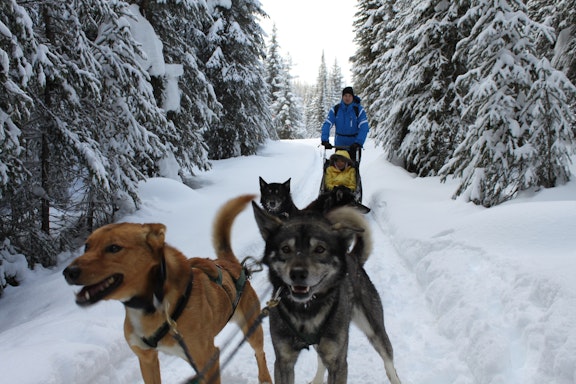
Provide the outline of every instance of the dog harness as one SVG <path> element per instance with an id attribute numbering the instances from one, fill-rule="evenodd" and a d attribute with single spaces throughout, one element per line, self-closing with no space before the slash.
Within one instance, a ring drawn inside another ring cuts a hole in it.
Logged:
<path id="1" fill-rule="evenodd" d="M 191 295 L 193 284 L 193 272 L 183 295 L 179 300 L 174 311 L 166 321 L 149 337 L 142 337 L 141 340 L 150 347 L 156 349 L 158 344 L 168 333 L 172 331 L 174 337 L 187 357 L 189 363 L 197 375 L 186 382 L 192 384 L 197 384 L 204 374 L 197 367 L 182 337 L 176 328 L 176 322 L 184 310 Z M 232 318 L 242 295 L 247 279 L 246 268 L 242 268 L 240 275 L 237 279 L 232 278 L 235 284 L 236 292 L 236 297 L 232 301 L 232 312 L 227 322 Z M 214 278 L 209 279 L 223 288 L 223 274 L 221 266 L 218 266 L 218 276 Z M 161 276 L 165 268 L 164 263 L 161 263 Z M 163 292 L 159 295 L 163 297 Z"/>
<path id="2" fill-rule="evenodd" d="M 289 327 L 295 337 L 296 336 L 301 341 L 305 343 L 307 349 L 310 345 L 314 345 L 319 343 L 321 336 L 321 327 L 317 333 L 309 333 L 299 332 L 296 328 L 292 323 L 287 315 L 280 305 L 278 309 L 280 316 L 286 325 Z"/>
<path id="3" fill-rule="evenodd" d="M 151 348 L 157 348 L 159 341 L 169 333 L 171 324 L 167 321 L 149 337 L 141 337 L 142 341 Z M 176 322 L 182 313 L 188 302 L 192 291 L 193 281 L 193 274 L 192 274 L 183 296 L 179 300 L 174 311 L 170 317 L 173 322 Z M 242 268 L 240 275 L 237 279 L 232 278 L 235 283 L 236 292 L 236 296 L 232 302 L 232 312 L 229 319 L 233 316 L 242 295 L 247 279 L 245 268 Z M 223 274 L 221 266 L 218 266 L 218 277 L 209 279 L 223 288 Z"/>
<path id="4" fill-rule="evenodd" d="M 174 311 L 170 317 L 172 321 L 176 322 L 182 313 L 187 304 L 190 297 L 192 291 L 193 281 L 193 274 L 191 274 L 191 277 L 188 283 L 185 291 L 183 295 L 179 300 Z M 142 341 L 147 345 L 152 348 L 157 348 L 159 341 L 169 333 L 171 325 L 167 321 L 149 337 L 141 337 Z"/>
<path id="5" fill-rule="evenodd" d="M 235 284 L 236 294 L 234 300 L 230 299 L 232 304 L 232 311 L 228 321 L 231 319 L 234 314 L 243 293 L 248 277 L 245 266 L 243 267 L 239 276 L 237 280 L 231 274 L 231 277 Z M 218 269 L 218 276 L 215 278 L 209 278 L 214 282 L 220 286 L 229 294 L 228 290 L 225 289 L 223 285 L 223 277 L 222 266 L 216 265 Z"/>
<path id="6" fill-rule="evenodd" d="M 283 321 L 297 338 L 305 344 L 307 349 L 310 345 L 314 345 L 319 344 L 322 337 L 323 330 L 327 322 L 331 318 L 335 311 L 336 306 L 332 306 L 322 323 L 318 328 L 318 331 L 315 333 L 310 333 L 300 332 L 292 322 L 282 305 L 278 305 L 278 312 L 280 316 Z"/>

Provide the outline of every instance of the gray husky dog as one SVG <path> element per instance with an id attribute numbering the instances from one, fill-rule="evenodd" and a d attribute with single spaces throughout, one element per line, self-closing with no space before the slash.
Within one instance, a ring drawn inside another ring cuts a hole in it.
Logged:
<path id="1" fill-rule="evenodd" d="M 291 179 L 290 178 L 283 183 L 268 183 L 261 177 L 259 177 L 260 190 L 261 196 L 260 202 L 266 211 L 271 214 L 282 219 L 288 218 L 299 211 L 292 200 L 290 186 Z"/>
<path id="2" fill-rule="evenodd" d="M 328 384 L 347 383 L 347 357 L 350 323 L 354 322 L 364 332 L 375 349 L 383 359 L 387 376 L 392 384 L 401 384 L 393 363 L 393 349 L 384 325 L 383 307 L 378 293 L 363 267 L 372 249 L 371 233 L 367 222 L 356 209 L 348 207 L 338 208 L 325 214 L 311 213 L 294 216 L 287 220 L 282 220 L 267 213 L 253 201 L 255 218 L 265 243 L 263 262 L 269 268 L 269 278 L 279 299 L 279 304 L 270 310 L 270 331 L 276 356 L 274 377 L 276 384 L 294 384 L 294 366 L 301 350 L 313 345 L 319 355 L 319 368 L 313 383 L 323 383 L 324 367 L 328 369 Z"/>

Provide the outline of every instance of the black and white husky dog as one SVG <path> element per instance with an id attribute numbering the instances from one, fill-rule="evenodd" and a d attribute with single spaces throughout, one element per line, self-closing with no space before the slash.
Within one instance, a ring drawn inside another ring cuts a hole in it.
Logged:
<path id="1" fill-rule="evenodd" d="M 295 205 L 291 197 L 290 184 L 291 179 L 290 178 L 283 183 L 268 183 L 261 177 L 259 177 L 260 189 L 260 202 L 263 208 L 269 213 L 282 219 L 286 219 L 298 212 L 298 208 Z"/>
<path id="2" fill-rule="evenodd" d="M 323 383 L 324 367 L 328 369 L 328 384 L 341 384 L 347 382 L 347 357 L 350 323 L 354 322 L 365 334 L 383 360 L 386 373 L 392 384 L 401 384 L 393 363 L 393 349 L 385 328 L 382 302 L 375 287 L 364 269 L 364 265 L 372 249 L 371 233 L 368 223 L 357 209 L 350 207 L 337 208 L 324 214 L 312 211 L 302 213 L 283 220 L 269 214 L 252 202 L 256 221 L 265 243 L 263 262 L 268 266 L 270 279 L 280 303 L 270 310 L 270 331 L 276 356 L 274 376 L 276 384 L 294 384 L 294 366 L 301 350 L 313 345 L 319 356 L 319 371 L 313 383 Z"/>

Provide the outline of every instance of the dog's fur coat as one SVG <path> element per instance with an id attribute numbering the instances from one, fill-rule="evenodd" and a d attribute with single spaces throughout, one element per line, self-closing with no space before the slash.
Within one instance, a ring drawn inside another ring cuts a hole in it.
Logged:
<path id="1" fill-rule="evenodd" d="M 173 316 L 180 306 L 182 311 L 176 322 L 176 328 L 183 338 L 194 363 L 204 378 L 201 382 L 220 383 L 219 364 L 219 350 L 214 344 L 214 339 L 231 318 L 239 324 L 245 334 L 260 314 L 260 304 L 257 294 L 246 279 L 243 289 L 236 284 L 241 278 L 243 268 L 234 255 L 230 242 L 231 228 L 235 218 L 255 196 L 245 195 L 229 201 L 221 209 L 214 220 L 213 241 L 218 260 L 198 258 L 187 259 L 181 252 L 165 243 L 166 227 L 162 224 L 142 224 L 124 223 L 107 225 L 94 231 L 87 239 L 85 253 L 70 264 L 63 272 L 68 283 L 83 286 L 76 298 L 77 305 L 86 306 L 102 300 L 118 300 L 124 303 L 126 311 L 124 326 L 125 339 L 138 358 L 143 379 L 146 384 L 161 383 L 158 350 L 187 359 L 184 351 L 170 333 L 160 338 L 155 349 L 145 340 L 156 334 L 167 322 L 168 316 Z M 261 383 L 271 383 L 263 348 L 263 331 L 260 324 L 248 340 L 255 352 L 258 368 L 258 378 Z"/>
<path id="2" fill-rule="evenodd" d="M 321 362 L 328 370 L 328 384 L 341 384 L 347 382 L 347 355 L 350 323 L 354 321 L 363 331 L 382 358 L 388 378 L 394 384 L 400 384 L 393 362 L 393 350 L 384 326 L 383 309 L 379 295 L 363 267 L 372 249 L 372 244 L 369 226 L 361 214 L 353 208 L 347 207 L 338 208 L 323 215 L 312 212 L 296 216 L 288 220 L 281 220 L 268 214 L 253 202 L 253 207 L 257 224 L 266 244 L 263 261 L 269 268 L 269 278 L 275 290 L 282 289 L 280 303 L 270 311 L 270 330 L 276 356 L 274 375 L 276 384 L 294 384 L 294 366 L 301 349 L 314 344 Z M 322 366 L 313 383 L 322 383 L 324 370 Z"/>
<path id="3" fill-rule="evenodd" d="M 283 183 L 268 183 L 261 177 L 259 177 L 260 191 L 261 199 L 260 197 L 260 202 L 263 208 L 269 213 L 282 219 L 286 219 L 297 213 L 298 209 L 294 203 L 291 196 L 290 185 L 291 178 Z"/>

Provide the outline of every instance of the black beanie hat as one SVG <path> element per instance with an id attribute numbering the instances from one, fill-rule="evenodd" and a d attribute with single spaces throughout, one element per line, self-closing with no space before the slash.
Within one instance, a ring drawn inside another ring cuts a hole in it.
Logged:
<path id="1" fill-rule="evenodd" d="M 350 94 L 350 95 L 354 96 L 353 88 L 349 86 L 347 87 L 345 87 L 342 92 L 342 95 L 346 94 Z"/>

